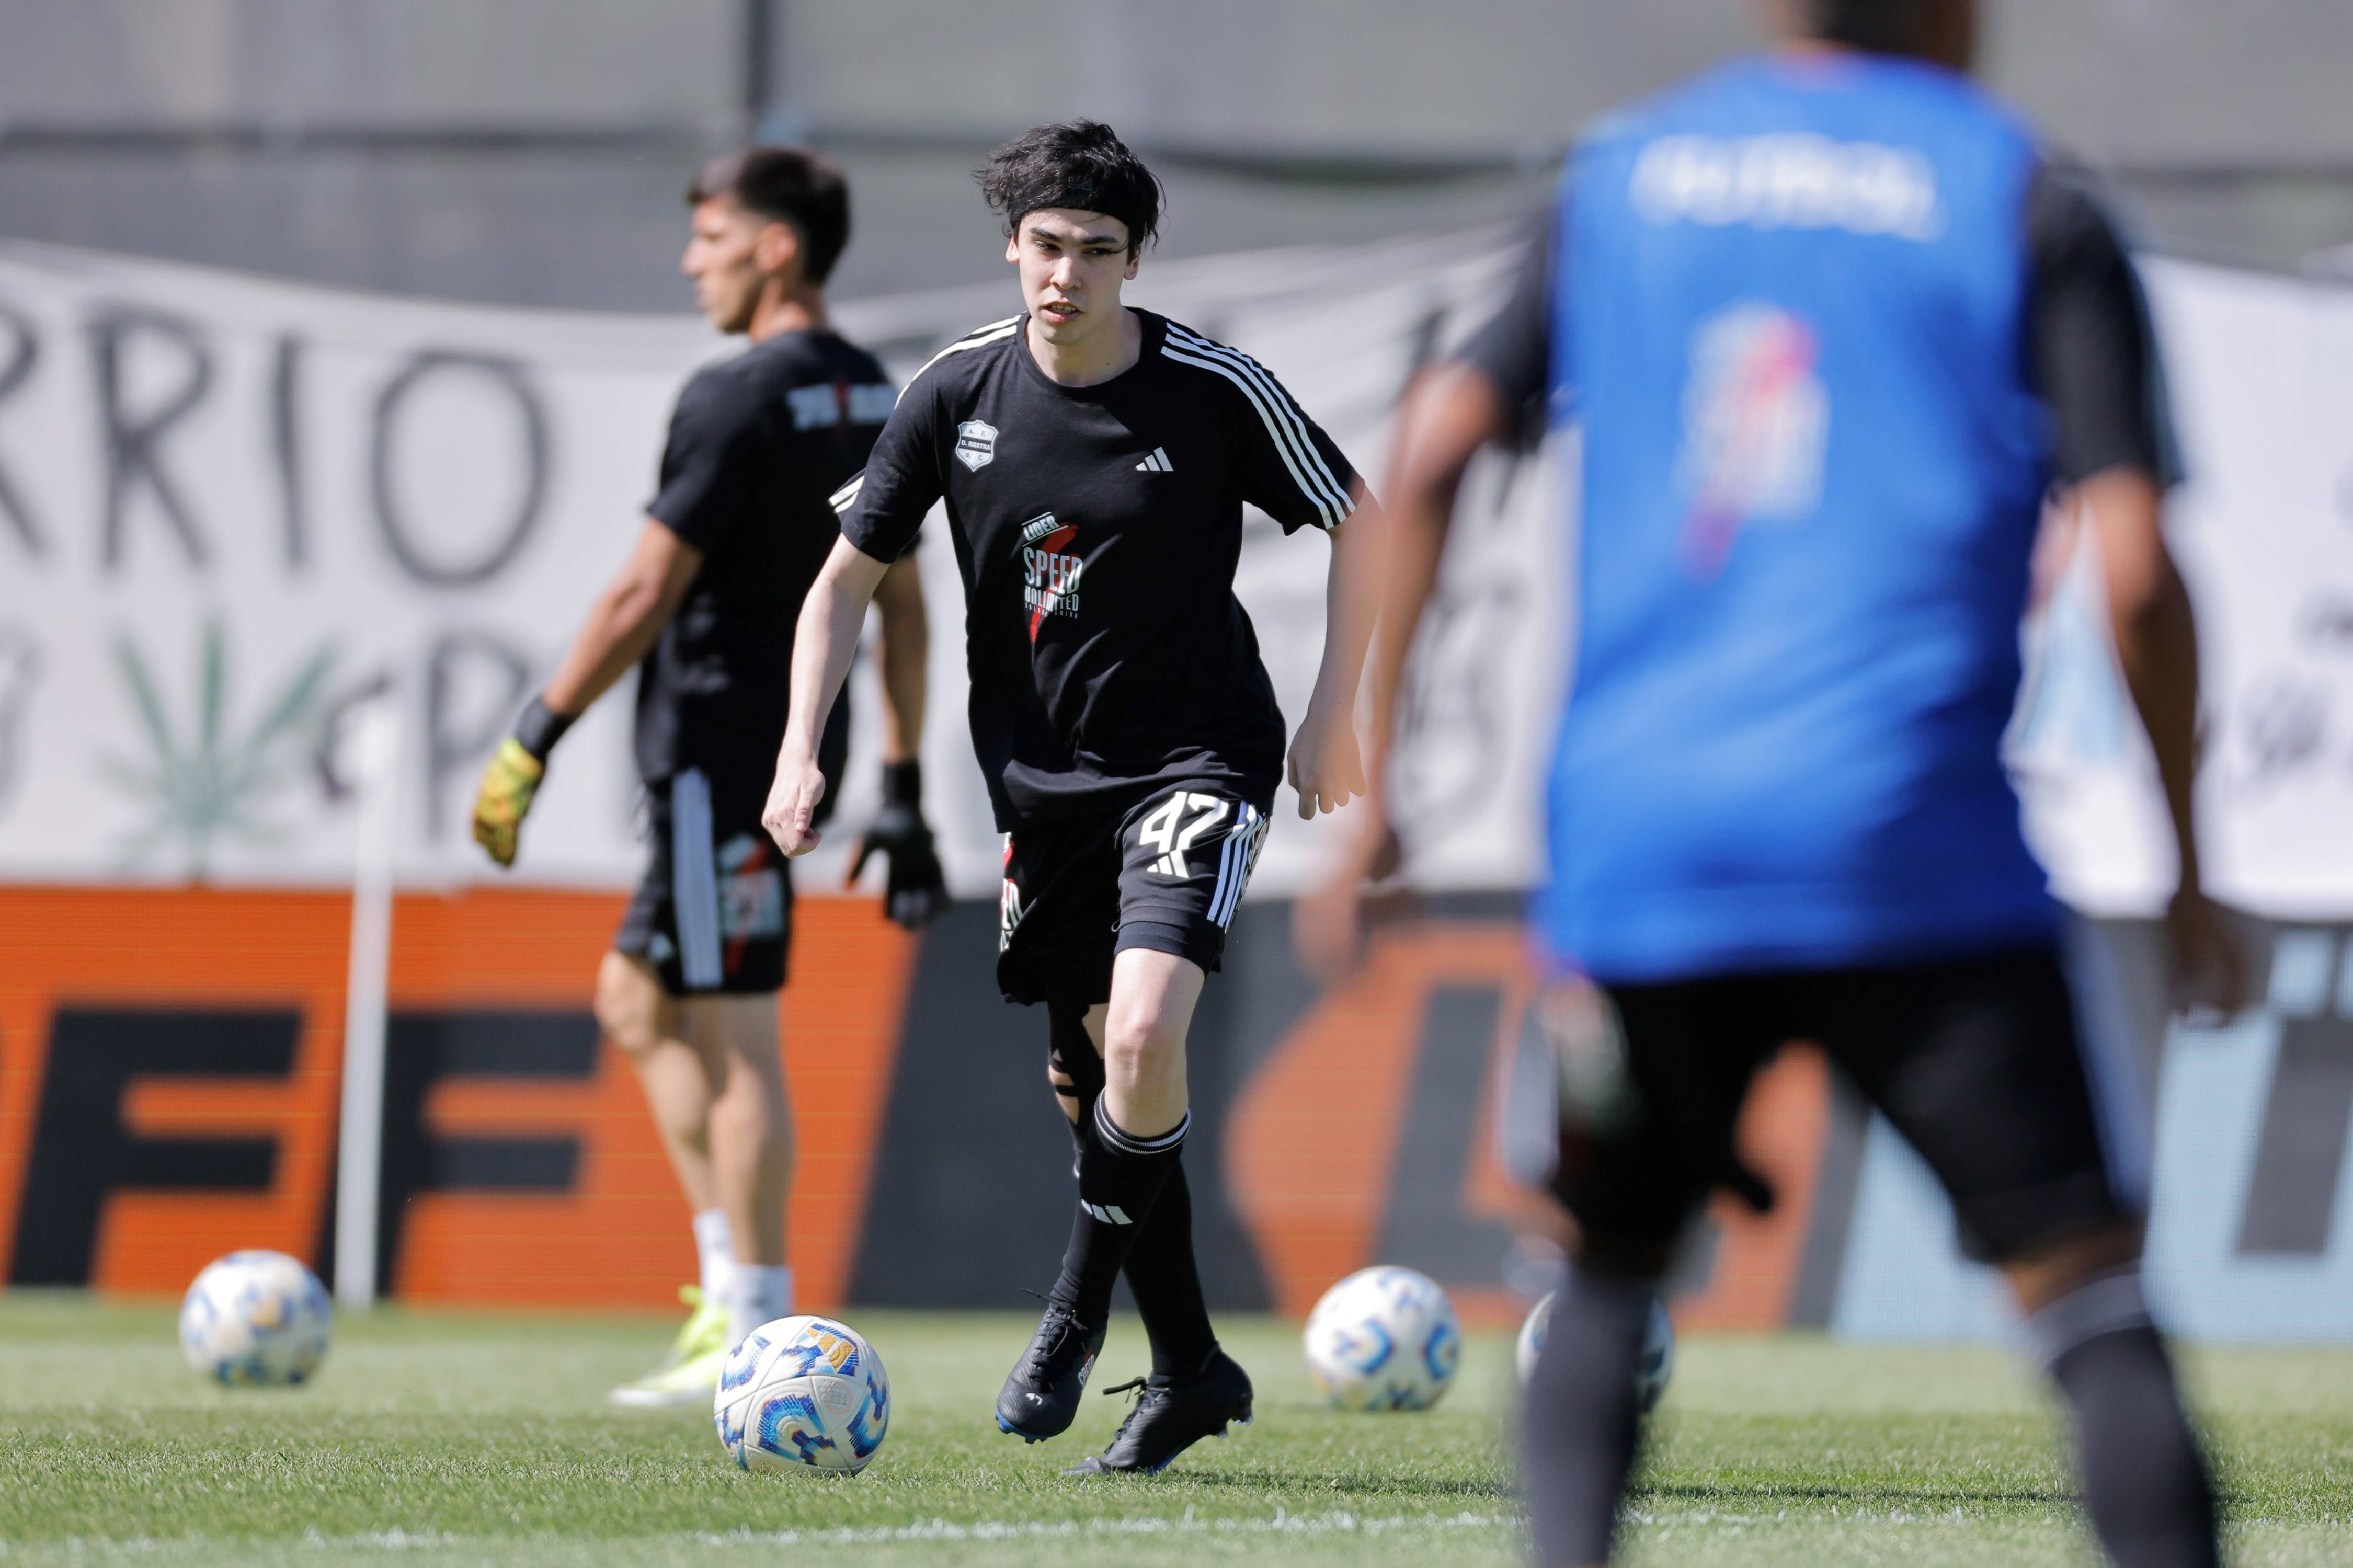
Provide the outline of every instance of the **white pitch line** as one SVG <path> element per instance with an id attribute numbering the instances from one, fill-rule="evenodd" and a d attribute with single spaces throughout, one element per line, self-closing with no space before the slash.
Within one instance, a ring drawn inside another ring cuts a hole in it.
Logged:
<path id="1" fill-rule="evenodd" d="M 1268 1534 L 1327 1534 L 1496 1529 L 1518 1524 L 1514 1517 L 1493 1514 L 1363 1516 L 1342 1510 L 1312 1515 L 1293 1515 L 1280 1510 L 1271 1518 L 1198 1520 L 1189 1510 L 1184 1518 L 1073 1521 L 1023 1520 L 960 1523 L 941 1519 L 902 1527 L 845 1527 L 813 1531 L 701 1532 L 691 1538 L 707 1546 L 882 1545 L 920 1542 L 984 1542 L 1101 1536 L 1124 1537 L 1216 1533 Z"/>

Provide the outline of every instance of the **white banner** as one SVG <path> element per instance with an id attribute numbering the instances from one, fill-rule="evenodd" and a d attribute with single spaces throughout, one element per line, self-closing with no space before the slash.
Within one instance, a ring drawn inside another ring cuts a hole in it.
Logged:
<path id="1" fill-rule="evenodd" d="M 465 825 L 479 765 L 561 651 L 642 521 L 671 400 L 693 367 L 729 350 L 692 317 L 545 312 L 390 300 L 156 263 L 7 243 L 0 263 L 0 880 L 340 883 L 351 877 L 353 822 L 336 719 L 385 681 L 396 690 L 406 740 L 397 873 L 406 885 L 494 878 Z M 2150 269 L 2192 479 L 2174 507 L 2179 548 L 2204 619 L 2211 758 L 2205 796 L 2216 889 L 2262 913 L 2308 918 L 2353 913 L 2353 291 L 2161 261 Z M 1435 889 L 1524 886 L 1537 866 L 1535 802 L 1564 660 L 1568 510 L 1556 461 L 1493 458 L 1476 469 L 1418 673 L 1399 785 L 1418 880 Z M 1395 397 L 1412 368 L 1492 309 L 1510 258 L 1495 236 L 1146 263 L 1133 297 L 1262 358 L 1368 474 L 1378 474 Z M 2042 654 L 2013 736 L 2035 840 L 2069 899 L 2105 914 L 2154 909 L 2171 872 L 2142 744 L 2104 644 L 2090 568 L 2080 563 L 2033 635 Z M 617 887 L 639 870 L 626 688 L 567 738 L 526 832 L 519 879 Z M 998 850 L 964 726 L 961 590 L 941 529 L 922 553 L 935 628 L 927 777 L 952 885 L 969 897 L 995 889 Z M 1239 581 L 1286 713 L 1301 712 L 1320 651 L 1326 546 L 1252 515 Z M 849 304 L 839 324 L 904 376 L 943 342 L 1018 306 L 1009 276 L 1002 285 Z M 1297 891 L 1331 824 L 1300 825 L 1286 790 L 1254 892 Z M 854 827 L 872 803 L 873 673 L 861 666 L 859 740 L 840 821 Z M 807 866 L 805 889 L 838 878 L 844 833 Z"/>
<path id="2" fill-rule="evenodd" d="M 0 254 L 0 879 L 333 883 L 350 878 L 353 831 L 338 718 L 386 681 L 396 689 L 406 742 L 396 874 L 410 886 L 497 876 L 470 842 L 466 819 L 479 766 L 561 652 L 641 522 L 672 398 L 695 365 L 729 350 L 696 320 L 476 308 L 374 298 L 146 261 L 8 244 Z M 1377 471 L 1387 416 L 1411 365 L 1490 298 L 1505 258 L 1493 245 L 1405 245 L 1149 265 L 1135 296 L 1264 358 L 1367 471 Z M 1556 505 L 1525 477 L 1482 502 L 1451 586 L 1445 648 L 1426 682 L 1436 764 L 1415 773 L 1415 797 L 1444 828 L 1424 846 L 1445 885 L 1511 885 L 1532 863 L 1525 797 L 1554 643 Z M 534 881 L 624 885 L 639 870 L 626 689 L 607 699 L 565 742 L 526 831 L 518 876 Z M 960 585 L 941 531 L 922 552 L 935 627 L 929 793 L 952 882 L 965 895 L 993 892 L 1000 857 L 965 729 Z M 1320 650 L 1326 545 L 1252 517 L 1240 581 L 1286 711 L 1301 711 Z M 906 375 L 943 342 L 1018 305 L 1007 284 L 847 306 L 839 324 Z M 1293 821 L 1272 837 L 1259 890 L 1296 889 L 1318 836 Z M 874 676 L 861 668 L 864 721 L 841 821 L 854 826 L 871 807 Z M 803 882 L 838 878 L 844 833 Z"/>

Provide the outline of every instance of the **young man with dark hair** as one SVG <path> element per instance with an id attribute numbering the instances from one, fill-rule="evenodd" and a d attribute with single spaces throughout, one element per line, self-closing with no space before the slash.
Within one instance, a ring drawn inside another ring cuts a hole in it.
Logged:
<path id="1" fill-rule="evenodd" d="M 1114 1280 L 1124 1267 L 1151 1342 L 1153 1370 L 1114 1441 L 1080 1470 L 1158 1470 L 1191 1444 L 1251 1414 L 1250 1380 L 1217 1345 L 1195 1265 L 1181 1149 L 1188 1121 L 1185 1044 L 1194 1008 L 1250 873 L 1285 767 L 1283 724 L 1247 616 L 1232 594 L 1246 504 L 1261 508 L 1287 531 L 1313 526 L 1334 539 L 1324 664 L 1287 764 L 1303 817 L 1337 808 L 1362 787 L 1350 723 L 1372 596 L 1358 585 L 1371 506 L 1345 457 L 1256 361 L 1120 300 L 1160 216 L 1158 183 L 1106 126 L 1079 121 L 1039 127 L 997 150 L 980 179 L 1003 219 L 1026 310 L 951 343 L 907 387 L 862 476 L 841 491 L 842 537 L 807 601 L 793 670 L 794 706 L 765 820 L 788 855 L 807 850 L 823 787 L 812 714 L 839 688 L 866 600 L 943 496 L 967 593 L 972 735 L 1007 846 L 997 981 L 1008 1001 L 1048 1006 L 1050 1079 L 1073 1127 L 1080 1194 L 1069 1248 L 1039 1330 L 998 1396 L 1000 1428 L 1036 1442 L 1068 1427 L 1103 1338 Z"/>
<path id="2" fill-rule="evenodd" d="M 795 616 L 839 532 L 828 497 L 864 463 L 895 396 L 878 361 L 829 331 L 823 287 L 848 238 L 847 185 L 828 161 L 794 148 L 757 147 L 712 161 L 689 187 L 693 233 L 681 262 L 708 320 L 752 346 L 695 374 L 676 404 L 655 496 L 628 562 L 597 601 L 568 654 L 486 769 L 474 816 L 475 836 L 501 867 L 513 864 L 520 827 L 561 734 L 629 668 L 637 667 L 636 754 L 647 794 L 652 849 L 649 868 L 599 972 L 594 1006 L 606 1034 L 632 1060 L 692 1214 L 702 1280 L 681 1293 L 695 1304 L 664 1368 L 612 1393 L 624 1405 L 684 1404 L 708 1399 L 727 1350 L 753 1326 L 793 1310 L 784 1215 L 793 1157 L 775 994 L 785 984 L 793 895 L 788 872 L 760 827 L 759 815 L 786 721 Z M 857 854 L 852 879 L 872 852 L 889 857 L 889 914 L 913 929 L 944 901 L 940 868 L 921 815 L 918 749 L 924 701 L 925 612 L 913 561 L 906 560 L 877 585 L 882 625 L 884 809 Z M 837 778 L 847 749 L 847 703 L 828 703 L 822 751 Z"/>
<path id="3" fill-rule="evenodd" d="M 2097 540 L 2120 662 L 2158 761 L 2180 860 L 2169 922 L 2182 996 L 2230 1009 L 2244 987 L 2235 947 L 2200 888 L 2191 797 L 2198 679 L 2192 610 L 2162 538 L 2159 499 L 2175 474 L 2155 352 L 2133 269 L 2109 223 L 2006 112 L 1965 80 L 1975 16 L 1971 0 L 1799 0 L 1778 51 L 1724 67 L 1606 121 L 1576 152 L 1510 301 L 1485 331 L 1418 384 L 1401 411 L 1390 489 L 1394 540 L 1377 666 L 1377 759 L 1407 644 L 1428 596 L 1464 468 L 1480 447 L 1547 414 L 1582 424 L 1576 671 L 1549 780 L 1551 871 L 1530 912 L 1556 1005 L 1538 1008 L 1564 1063 L 1556 1194 L 1577 1221 L 1577 1251 L 1527 1395 L 1525 1477 L 1541 1563 L 1603 1562 L 1638 1438 L 1635 1357 L 1674 1241 L 1725 1170 L 1750 1078 L 1785 1040 L 1818 1040 L 1920 1153 L 1951 1197 L 1965 1247 L 2007 1275 L 2037 1355 L 2073 1415 L 2091 1525 L 2113 1560 L 2134 1568 L 2189 1568 L 2217 1562 L 2213 1496 L 2138 1274 L 2146 1182 L 2108 1133 L 2138 1097 L 2109 1075 L 2133 1058 L 2073 993 L 2059 912 L 2028 849 L 1999 752 L 2021 677 L 2018 632 L 2045 493 L 2063 487 Z M 1305 947 L 1328 964 L 1355 948 L 1356 880 L 1384 852 L 1368 832 L 1344 882 L 1310 901 Z"/>

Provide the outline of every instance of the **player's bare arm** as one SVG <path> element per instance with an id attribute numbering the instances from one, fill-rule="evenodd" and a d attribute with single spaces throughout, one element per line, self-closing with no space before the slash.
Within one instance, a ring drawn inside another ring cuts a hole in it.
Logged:
<path id="1" fill-rule="evenodd" d="M 829 711 L 849 668 L 867 610 L 891 565 L 869 556 L 845 540 L 837 542 L 806 599 L 798 622 L 792 664 L 787 726 L 763 823 L 786 856 L 802 856 L 817 847 L 822 837 L 812 826 L 813 815 L 826 787 L 816 758 L 823 715 Z"/>
<path id="2" fill-rule="evenodd" d="M 873 597 L 881 621 L 880 666 L 888 724 L 883 739 L 881 807 L 854 847 L 843 884 L 854 888 L 875 855 L 886 858 L 885 913 L 907 930 L 920 929 L 946 907 L 946 891 L 934 837 L 922 812 L 921 738 L 927 696 L 928 620 L 919 568 L 912 554 L 898 559 L 884 574 Z"/>
<path id="3" fill-rule="evenodd" d="M 883 574 L 872 597 L 880 617 L 880 658 L 882 693 L 889 718 L 882 742 L 882 759 L 886 765 L 915 761 L 920 755 L 922 732 L 926 710 L 929 624 L 919 569 L 912 554 L 892 564 Z"/>
<path id="4" fill-rule="evenodd" d="M 2199 676 L 2197 627 L 2191 601 L 2162 534 L 2160 490 L 2150 476 L 2136 468 L 2119 467 L 2089 477 L 2075 488 L 2101 560 L 2116 653 L 2156 758 L 2179 858 L 2179 883 L 2167 914 L 2176 1005 L 2231 1015 L 2246 1005 L 2246 961 L 2221 910 L 2204 893 L 2192 795 L 2198 748 Z"/>
<path id="5" fill-rule="evenodd" d="M 544 771 L 544 749 L 646 654 L 675 612 L 702 563 L 702 552 L 659 521 L 647 520 L 626 563 L 594 602 L 574 642 L 527 719 L 546 736 L 537 755 L 517 740 L 501 746 L 486 770 L 472 821 L 475 838 L 500 866 L 512 866 L 518 849 L 520 826 Z"/>
<path id="6" fill-rule="evenodd" d="M 583 713 L 641 658 L 675 612 L 703 560 L 702 552 L 659 521 L 646 521 L 626 563 L 594 602 L 578 634 L 542 696 L 552 710 L 573 717 Z"/>
<path id="7" fill-rule="evenodd" d="M 1398 412 L 1377 537 L 1368 541 L 1376 556 L 1353 580 L 1365 603 L 1378 607 L 1370 626 L 1370 710 L 1362 774 L 1373 809 L 1365 813 L 1331 876 L 1300 905 L 1295 927 L 1300 958 L 1312 973 L 1333 979 L 1354 968 L 1361 950 L 1360 907 L 1364 885 L 1382 874 L 1395 849 L 1382 785 L 1394 726 L 1397 692 L 1414 635 L 1434 587 L 1462 477 L 1480 447 L 1506 436 L 1510 414 L 1503 394 L 1483 372 L 1464 363 L 1449 363 L 1426 372 L 1410 386 Z"/>
<path id="8" fill-rule="evenodd" d="M 1325 640 L 1323 657 L 1310 702 L 1289 754 L 1285 776 L 1298 795 L 1301 819 L 1338 810 L 1367 789 L 1354 726 L 1354 712 L 1367 648 L 1379 606 L 1381 541 L 1384 521 L 1378 504 L 1359 479 L 1350 483 L 1351 514 L 1330 531 L 1333 552 L 1327 574 Z"/>

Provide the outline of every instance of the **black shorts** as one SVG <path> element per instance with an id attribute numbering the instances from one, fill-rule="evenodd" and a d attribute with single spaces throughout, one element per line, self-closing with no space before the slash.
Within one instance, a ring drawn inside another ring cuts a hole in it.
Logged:
<path id="1" fill-rule="evenodd" d="M 1670 1243 L 1731 1164 L 1737 1118 L 1751 1078 L 1785 1041 L 1817 1041 L 1924 1159 L 1953 1201 L 1963 1250 L 1979 1261 L 1998 1261 L 2073 1233 L 2138 1216 L 2117 1189 L 2085 1065 L 2074 998 L 2056 948 L 2036 948 L 1897 966 L 1602 987 L 1603 1007 L 1560 1001 L 1545 1026 L 1561 1063 L 1563 1113 L 1556 1192 L 1588 1231 L 1642 1246 Z"/>
<path id="2" fill-rule="evenodd" d="M 1017 1003 L 1108 1001 L 1115 952 L 1136 947 L 1172 953 L 1214 973 L 1219 968 L 1225 936 L 1263 843 L 1268 816 L 1225 781 L 1197 781 L 1171 785 L 1126 813 L 1053 820 L 1022 827 L 1008 837 L 1000 911 L 999 986 L 1007 1000 Z"/>
<path id="3" fill-rule="evenodd" d="M 785 984 L 793 898 L 788 864 L 759 821 L 773 778 L 747 768 L 715 775 L 691 768 L 648 788 L 650 863 L 615 938 L 614 948 L 651 963 L 669 994 L 774 993 Z"/>

